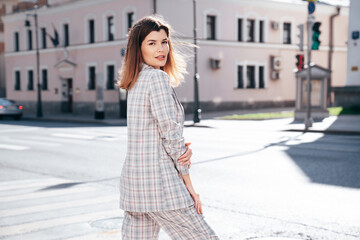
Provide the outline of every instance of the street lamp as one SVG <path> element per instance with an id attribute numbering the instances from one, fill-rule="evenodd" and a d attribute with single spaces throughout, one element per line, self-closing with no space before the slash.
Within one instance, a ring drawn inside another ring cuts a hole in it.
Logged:
<path id="1" fill-rule="evenodd" d="M 201 110 L 199 104 L 199 96 L 198 81 L 200 77 L 198 73 L 197 64 L 197 35 L 196 16 L 196 0 L 193 0 L 193 21 L 194 41 L 194 46 L 195 44 L 194 51 L 194 120 L 193 118 L 194 124 L 200 122 L 201 116 Z"/>
<path id="2" fill-rule="evenodd" d="M 38 33 L 38 16 L 36 11 L 37 11 L 38 6 L 36 5 L 34 6 L 35 12 L 34 14 L 26 14 L 27 17 L 30 16 L 34 17 L 35 28 L 36 46 L 36 61 L 37 81 L 37 117 L 43 117 L 42 107 L 41 98 L 41 89 L 40 76 L 39 71 L 40 73 L 39 66 L 40 57 L 39 52 Z M 30 21 L 26 19 L 25 22 L 25 27 L 29 27 L 31 26 Z"/>

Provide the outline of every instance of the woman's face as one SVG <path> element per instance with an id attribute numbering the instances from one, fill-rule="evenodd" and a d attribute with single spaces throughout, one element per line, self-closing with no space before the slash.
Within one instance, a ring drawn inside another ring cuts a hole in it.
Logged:
<path id="1" fill-rule="evenodd" d="M 169 51 L 169 47 L 167 34 L 166 34 L 165 30 L 161 29 L 160 31 L 153 31 L 151 32 L 147 35 L 142 43 L 141 47 L 141 51 L 144 62 L 149 65 L 157 69 L 161 69 L 159 68 L 162 67 L 166 64 Z"/>

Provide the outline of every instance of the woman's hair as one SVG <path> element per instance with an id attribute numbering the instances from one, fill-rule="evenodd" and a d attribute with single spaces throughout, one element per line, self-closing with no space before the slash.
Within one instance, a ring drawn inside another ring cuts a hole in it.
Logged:
<path id="1" fill-rule="evenodd" d="M 159 15 L 151 16 L 144 17 L 137 21 L 128 33 L 128 38 L 127 47 L 121 69 L 119 71 L 118 87 L 128 90 L 135 84 L 144 62 L 141 51 L 141 45 L 147 35 L 153 31 L 159 31 L 162 29 L 166 32 L 168 39 L 169 51 L 166 64 L 161 69 L 169 75 L 170 80 L 170 84 L 174 87 L 178 86 L 183 79 L 186 72 L 186 63 L 183 56 L 173 47 L 170 34 L 172 33 L 171 27 Z"/>

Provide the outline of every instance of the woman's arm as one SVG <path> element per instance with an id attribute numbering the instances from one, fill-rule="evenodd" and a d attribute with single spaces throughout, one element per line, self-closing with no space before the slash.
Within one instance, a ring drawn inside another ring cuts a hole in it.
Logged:
<path id="1" fill-rule="evenodd" d="M 196 210 L 197 210 L 197 213 L 202 214 L 203 214 L 201 201 L 199 196 L 200 195 L 196 193 L 194 189 L 191 181 L 190 174 L 186 174 L 188 175 L 182 175 L 182 177 L 184 181 L 186 187 L 194 201 Z"/>
<path id="2" fill-rule="evenodd" d="M 176 103 L 172 96 L 172 89 L 169 83 L 169 79 L 168 75 L 164 72 L 159 70 L 160 71 L 153 71 L 150 78 L 149 82 L 150 96 L 150 102 L 151 112 L 153 116 L 157 121 L 160 135 L 164 149 L 173 161 L 176 168 L 181 175 L 185 175 L 189 173 L 188 165 L 182 165 L 181 162 L 178 162 L 179 157 L 185 153 L 186 151 L 185 141 L 182 135 L 182 128 L 181 123 L 177 122 L 176 115 L 177 114 Z"/>

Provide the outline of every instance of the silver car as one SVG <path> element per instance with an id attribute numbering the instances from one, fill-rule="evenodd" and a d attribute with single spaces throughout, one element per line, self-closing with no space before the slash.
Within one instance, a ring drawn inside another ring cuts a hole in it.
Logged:
<path id="1" fill-rule="evenodd" d="M 0 98 L 0 119 L 4 117 L 4 116 L 8 116 L 12 117 L 17 120 L 19 120 L 22 116 L 22 112 L 23 106 L 17 104 L 15 101 L 3 98 Z"/>

